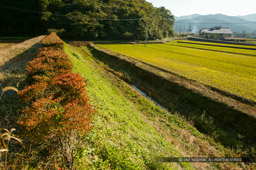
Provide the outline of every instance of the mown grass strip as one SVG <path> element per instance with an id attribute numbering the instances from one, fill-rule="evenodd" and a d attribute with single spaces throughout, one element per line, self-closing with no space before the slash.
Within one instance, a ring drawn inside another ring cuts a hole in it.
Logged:
<path id="1" fill-rule="evenodd" d="M 213 52 L 209 51 L 170 46 L 159 44 L 150 44 L 145 47 L 142 45 L 99 45 L 103 47 L 111 50 L 137 59 L 152 65 L 162 68 L 180 75 L 190 79 L 192 79 L 204 84 L 211 86 L 248 99 L 256 101 L 256 67 L 255 69 L 256 62 L 256 58 L 248 56 L 230 54 L 218 52 Z"/>
<path id="2" fill-rule="evenodd" d="M 208 42 L 197 41 L 183 40 L 179 40 L 175 42 L 180 42 L 194 44 L 208 45 L 211 46 L 227 47 L 232 48 L 239 48 L 243 49 L 247 48 L 248 49 L 255 50 L 256 48 L 256 46 L 245 45 L 233 44 L 218 43 Z"/>
<path id="3" fill-rule="evenodd" d="M 226 47 L 218 47 L 198 44 L 182 43 L 168 43 L 168 45 L 170 45 L 184 47 L 198 49 L 202 50 L 206 50 L 220 52 L 235 54 L 246 55 L 252 56 L 256 56 L 256 50 L 249 50 L 241 49 L 237 49 Z"/>

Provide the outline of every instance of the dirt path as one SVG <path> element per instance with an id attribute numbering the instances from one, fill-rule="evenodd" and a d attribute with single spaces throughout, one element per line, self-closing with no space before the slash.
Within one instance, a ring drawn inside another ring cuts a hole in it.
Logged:
<path id="1" fill-rule="evenodd" d="M 19 55 L 25 51 L 41 41 L 45 36 L 40 36 L 28 40 L 21 43 L 15 44 L 11 46 L 0 50 L 0 66 L 7 62 L 11 59 L 18 55 Z"/>
<path id="2" fill-rule="evenodd" d="M 37 49 L 41 47 L 41 40 L 46 36 L 40 36 L 33 38 L 23 42 L 22 43 L 14 44 L 5 48 L 1 48 L 0 51 L 0 88 L 2 88 L 10 85 L 15 86 L 17 86 L 17 84 L 23 77 L 24 79 L 25 68 L 27 63 L 32 60 L 37 50 Z"/>

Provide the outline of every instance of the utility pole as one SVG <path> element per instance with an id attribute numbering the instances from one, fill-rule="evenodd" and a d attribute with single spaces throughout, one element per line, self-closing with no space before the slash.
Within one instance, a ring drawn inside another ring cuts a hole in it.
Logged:
<path id="1" fill-rule="evenodd" d="M 191 33 L 192 29 L 191 23 L 188 28 L 188 35 Z"/>
<path id="2" fill-rule="evenodd" d="M 148 35 L 148 21 L 146 17 L 145 22 L 146 22 L 145 31 L 145 45 L 143 46 L 147 47 L 146 46 Z"/>

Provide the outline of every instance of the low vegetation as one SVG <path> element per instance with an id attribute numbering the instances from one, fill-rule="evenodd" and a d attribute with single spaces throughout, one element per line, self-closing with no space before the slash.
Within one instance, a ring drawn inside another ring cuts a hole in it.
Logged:
<path id="1" fill-rule="evenodd" d="M 95 62 L 92 55 L 89 50 L 85 47 L 74 48 L 67 45 L 65 49 L 71 58 L 75 66 L 74 71 L 78 72 L 89 80 L 89 84 L 87 89 L 92 103 L 99 107 L 98 114 L 93 116 L 94 127 L 86 139 L 86 146 L 83 153 L 85 157 L 83 159 L 83 164 L 89 168 L 118 169 L 155 169 L 160 168 L 173 169 L 182 168 L 186 169 L 209 168 L 235 168 L 244 167 L 244 164 L 224 163 L 209 163 L 205 164 L 199 163 L 172 163 L 157 161 L 157 158 L 161 157 L 164 158 L 178 156 L 200 156 L 204 157 L 211 156 L 231 156 L 239 155 L 217 143 L 215 143 L 213 139 L 206 136 L 197 131 L 189 122 L 187 122 L 176 113 L 171 114 L 163 110 L 131 88 L 132 87 L 113 75 L 107 72 L 104 68 L 104 64 Z"/>
<path id="2" fill-rule="evenodd" d="M 41 169 L 142 169 L 196 169 L 200 168 L 211 169 L 216 168 L 227 169 L 234 168 L 238 169 L 253 168 L 253 165 L 241 163 L 207 163 L 165 162 L 160 160 L 170 157 L 192 157 L 196 156 L 207 157 L 239 157 L 241 154 L 216 142 L 212 138 L 202 134 L 176 112 L 169 113 L 157 106 L 134 90 L 127 84 L 112 74 L 106 71 L 103 64 L 94 60 L 89 50 L 85 47 L 72 47 L 63 43 L 64 49 L 56 47 L 42 47 L 33 60 L 27 64 L 25 81 L 27 86 L 18 93 L 20 101 L 13 96 L 5 96 L 0 105 L 14 111 L 16 106 L 21 109 L 22 113 L 18 112 L 8 122 L 12 122 L 7 126 L 15 125 L 17 130 L 17 137 L 13 135 L 11 130 L 9 134 L 13 139 L 8 147 L 11 148 L 5 165 L 4 161 L 5 157 L 2 157 L 1 167 L 17 169 L 23 168 L 27 169 L 36 168 Z M 21 149 L 19 137 L 22 139 L 23 146 Z M 3 154 L 7 151 L 4 147 Z"/>
<path id="3" fill-rule="evenodd" d="M 249 39 L 245 42 L 250 43 L 256 44 L 256 39 L 255 38 L 253 39 Z"/>
<path id="4" fill-rule="evenodd" d="M 55 32 L 53 32 L 52 31 L 51 36 L 49 36 L 43 39 L 42 42 L 43 47 L 50 47 L 63 50 L 64 46 L 64 42 L 59 38 Z"/>
<path id="5" fill-rule="evenodd" d="M 177 74 L 185 77 L 189 79 L 195 80 L 199 82 L 222 90 L 253 101 L 256 101 L 256 91 L 255 87 L 256 81 L 255 77 L 256 75 L 255 67 L 256 63 L 255 57 L 251 56 L 232 54 L 225 53 L 221 52 L 216 52 L 204 50 L 194 49 L 183 47 L 174 46 L 162 44 L 148 44 L 145 48 L 144 45 L 100 45 L 100 46 L 111 50 L 131 57 L 166 70 L 173 72 Z"/>
<path id="6" fill-rule="evenodd" d="M 255 47 L 251 46 L 233 45 L 234 46 L 230 45 L 226 46 L 226 44 L 209 43 L 203 44 L 205 43 L 194 43 L 194 41 L 176 41 L 178 42 L 174 42 L 168 43 L 168 44 L 176 46 L 187 47 L 189 48 L 200 49 L 212 51 L 216 51 L 230 53 L 246 55 L 256 56 L 256 45 Z M 241 49 L 243 48 L 249 48 L 247 49 Z"/>
<path id="7" fill-rule="evenodd" d="M 244 45 L 233 44 L 221 43 L 217 43 L 205 42 L 197 41 L 181 40 L 176 41 L 178 42 L 182 42 L 191 44 L 191 43 L 200 45 L 205 44 L 203 45 L 215 46 L 230 47 L 243 48 L 256 49 L 256 46 Z"/>

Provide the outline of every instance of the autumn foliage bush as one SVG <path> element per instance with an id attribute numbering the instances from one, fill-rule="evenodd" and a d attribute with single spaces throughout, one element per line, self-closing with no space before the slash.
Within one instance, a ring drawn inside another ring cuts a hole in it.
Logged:
<path id="1" fill-rule="evenodd" d="M 49 83 L 43 82 L 27 87 L 27 88 L 19 93 L 20 97 L 26 102 L 31 103 L 30 107 L 23 110 L 23 113 L 19 123 L 25 126 L 29 131 L 33 129 L 33 134 L 30 135 L 36 136 L 35 130 L 39 130 L 40 134 L 39 138 L 44 135 L 48 136 L 53 131 L 49 130 L 50 127 L 54 127 L 54 132 L 56 135 L 60 135 L 64 133 L 69 132 L 73 130 L 78 130 L 83 133 L 86 134 L 90 128 L 91 120 L 91 116 L 95 111 L 92 105 L 89 104 L 89 98 L 85 90 L 86 85 L 81 77 L 77 74 L 72 73 L 68 73 L 63 75 L 58 76 Z M 46 128 L 48 130 L 42 130 Z"/>
<path id="2" fill-rule="evenodd" d="M 58 49 L 63 49 L 64 47 L 64 42 L 59 38 L 55 32 L 52 32 L 52 33 L 42 40 L 42 46 L 45 47 L 50 47 Z"/>
<path id="3" fill-rule="evenodd" d="M 46 48 L 42 48 L 36 56 L 37 57 L 26 66 L 26 77 L 28 86 L 23 90 L 18 93 L 20 99 L 28 105 L 22 112 L 22 114 L 18 122 L 20 124 L 26 129 L 25 134 L 33 144 L 48 143 L 50 147 L 47 150 L 54 154 L 58 149 L 61 154 L 64 167 L 72 168 L 74 161 L 74 152 L 76 140 L 80 135 L 78 134 L 86 134 L 90 131 L 92 120 L 91 116 L 96 112 L 93 106 L 89 104 L 89 98 L 85 90 L 87 84 L 79 74 L 75 74 L 71 72 L 73 66 L 66 53 L 59 48 L 55 48 L 61 41 L 56 34 L 52 33 L 42 41 L 43 45 L 48 47 Z"/>
<path id="4" fill-rule="evenodd" d="M 84 104 L 88 103 L 89 98 L 88 100 L 87 94 L 86 94 L 84 89 L 87 85 L 88 84 L 84 82 L 83 78 L 82 78 L 77 74 L 69 73 L 58 76 L 54 80 L 53 85 L 55 85 L 58 92 L 56 97 L 62 96 L 63 100 L 61 100 L 65 103 L 71 102 L 71 101 L 75 100 L 82 104 Z"/>
<path id="5" fill-rule="evenodd" d="M 73 67 L 72 63 L 69 59 L 67 55 L 67 54 L 62 51 L 56 51 L 58 50 L 49 49 L 47 52 L 45 49 L 43 50 L 37 54 L 37 58 L 27 64 L 26 69 L 26 81 L 31 84 L 35 82 L 41 81 L 46 77 L 50 79 L 54 77 L 57 73 L 64 73 L 68 71 L 71 71 Z"/>

